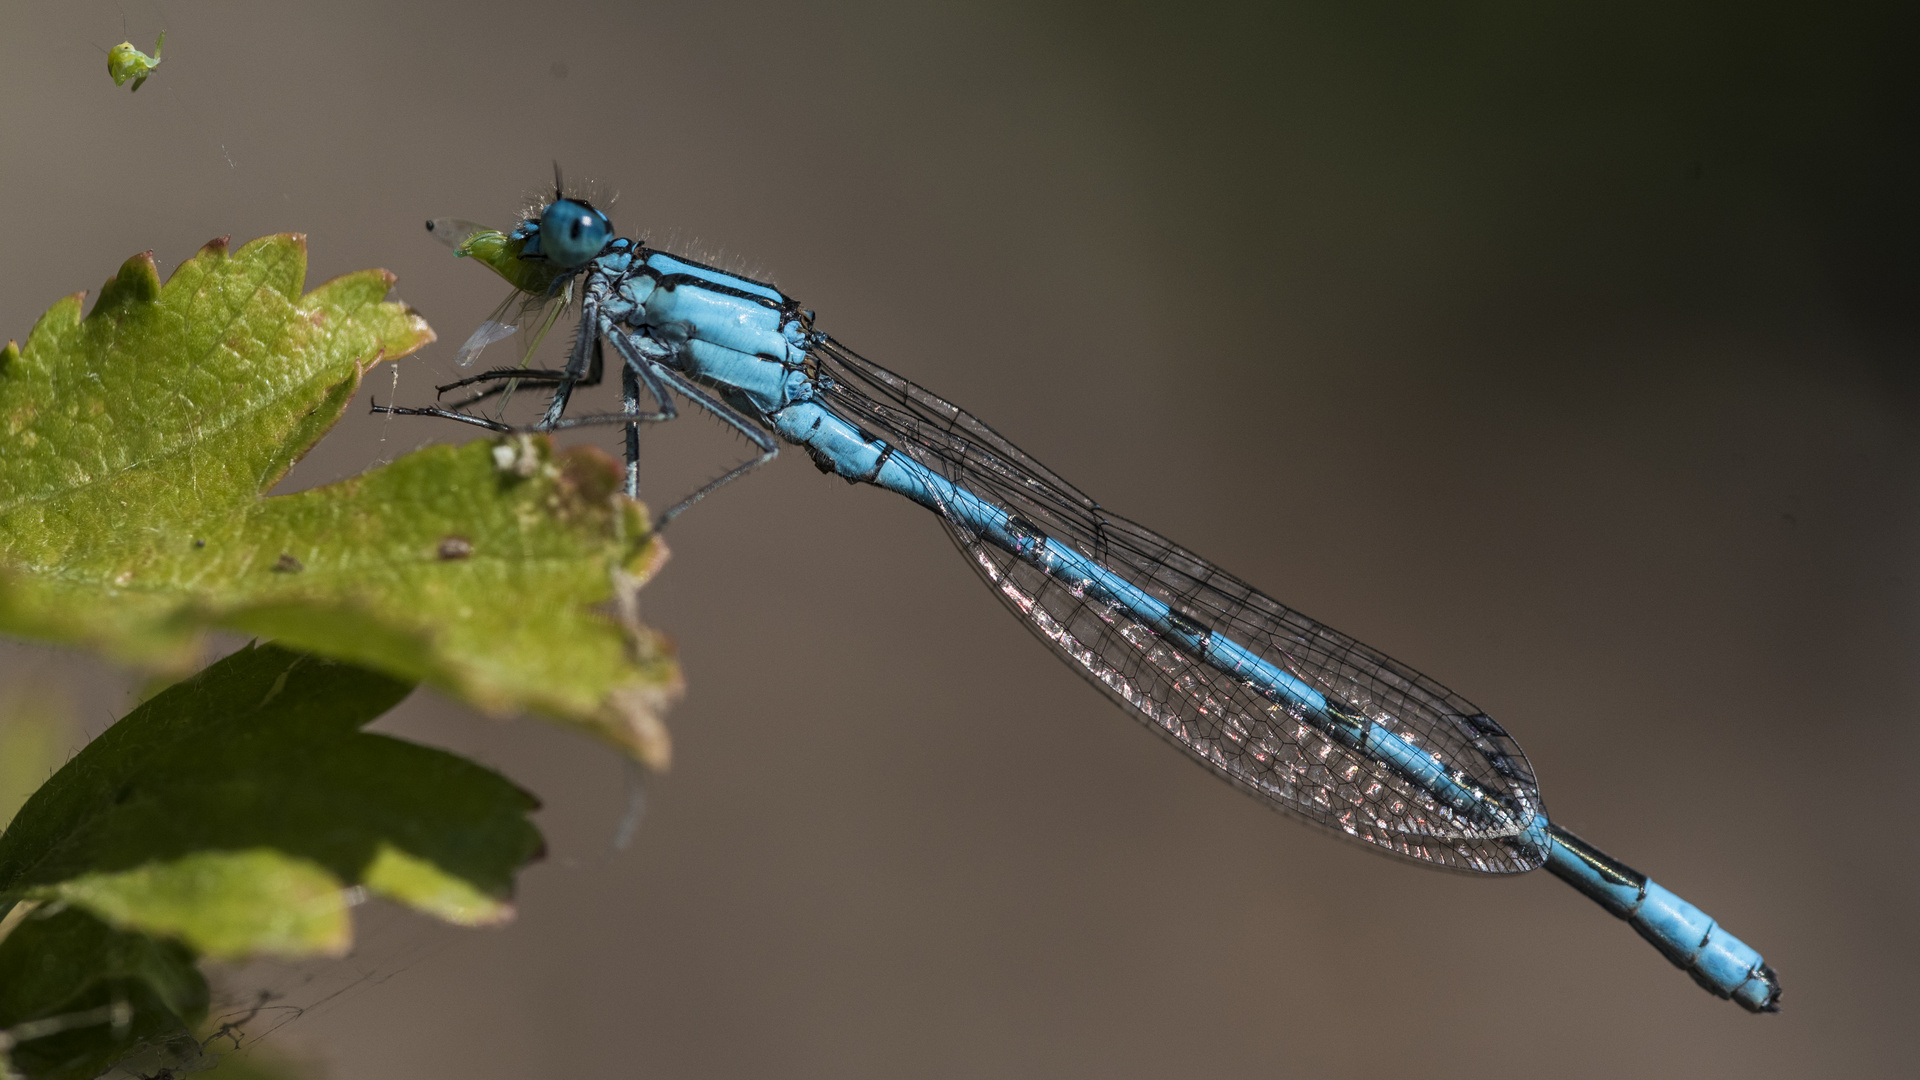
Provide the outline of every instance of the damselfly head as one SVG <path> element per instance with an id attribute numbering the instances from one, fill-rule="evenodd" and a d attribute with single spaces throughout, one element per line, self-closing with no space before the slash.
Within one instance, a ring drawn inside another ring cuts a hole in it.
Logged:
<path id="1" fill-rule="evenodd" d="M 584 200 L 559 198 L 545 207 L 539 216 L 539 253 L 554 264 L 569 269 L 582 266 L 600 254 L 613 238 L 613 229 L 606 215 Z"/>
<path id="2" fill-rule="evenodd" d="M 577 269 L 599 255 L 613 238 L 613 229 L 607 215 L 595 206 L 597 192 L 591 183 L 583 190 L 566 183 L 559 165 L 555 161 L 552 197 L 532 203 L 523 215 L 523 232 L 533 235 L 524 252 L 525 257 L 539 257 L 563 269 Z M 610 197 L 598 201 L 611 203 Z"/>

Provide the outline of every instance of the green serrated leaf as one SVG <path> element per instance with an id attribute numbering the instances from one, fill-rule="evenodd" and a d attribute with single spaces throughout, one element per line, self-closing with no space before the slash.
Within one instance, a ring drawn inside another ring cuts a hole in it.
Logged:
<path id="1" fill-rule="evenodd" d="M 256 499 L 335 422 L 357 387 L 359 375 L 382 355 L 403 356 L 433 339 L 423 320 L 400 304 L 381 302 L 394 278 L 380 270 L 343 275 L 302 297 L 306 244 L 296 235 L 257 239 L 230 256 L 223 241 L 212 242 L 161 285 L 150 252 L 128 259 L 83 320 L 80 293 L 63 299 L 44 315 L 0 374 L 0 427 L 9 442 L 0 469 L 0 532 L 9 564 L 49 574 L 97 571 L 122 550 L 121 529 L 171 530 Z"/>
<path id="2" fill-rule="evenodd" d="M 541 850 L 540 836 L 526 818 L 537 802 L 502 776 L 445 752 L 357 730 L 407 696 L 410 685 L 361 668 L 269 646 L 248 647 L 144 703 L 89 745 L 29 800 L 0 839 L 0 903 L 18 898 L 82 907 L 117 928 L 177 939 L 208 956 L 338 954 L 350 944 L 349 910 L 363 892 L 386 897 L 457 924 L 480 925 L 510 919 L 512 876 Z"/>
<path id="3" fill-rule="evenodd" d="M 0 1063 L 31 1080 L 89 1080 L 140 1044 L 188 1031 L 204 1019 L 208 1006 L 208 987 L 189 950 L 182 945 L 114 928 L 78 908 L 56 906 L 29 912 L 0 943 Z"/>
<path id="4" fill-rule="evenodd" d="M 662 768 L 670 752 L 659 714 L 680 688 L 670 649 L 632 617 L 633 592 L 665 556 L 638 504 L 619 496 L 616 463 L 590 449 L 556 455 L 544 438 L 430 449 L 340 484 L 287 496 L 261 497 L 341 414 L 367 367 L 431 341 L 431 331 L 406 307 L 381 300 L 393 280 L 381 270 L 346 275 L 301 296 L 306 254 L 298 236 L 258 239 L 232 254 L 212 243 L 161 286 L 149 255 L 130 259 L 83 320 L 77 295 L 58 303 L 0 362 L 0 526 L 0 631 L 91 646 L 118 658 L 173 672 L 189 669 L 207 627 L 243 630 L 429 683 L 498 715 L 529 709 L 579 726 Z"/>

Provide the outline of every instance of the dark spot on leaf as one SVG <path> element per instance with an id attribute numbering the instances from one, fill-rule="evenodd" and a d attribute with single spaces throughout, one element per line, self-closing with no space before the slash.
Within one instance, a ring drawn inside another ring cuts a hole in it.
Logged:
<path id="1" fill-rule="evenodd" d="M 192 544 L 196 549 L 203 548 L 207 545 L 205 539 L 195 539 Z"/>
<path id="2" fill-rule="evenodd" d="M 282 553 L 277 560 L 272 568 L 274 572 L 283 573 L 301 573 L 304 569 L 304 564 L 289 553 Z"/>
<path id="3" fill-rule="evenodd" d="M 437 553 L 438 558 L 443 561 L 463 560 L 471 556 L 473 549 L 472 543 L 466 538 L 455 535 L 450 535 L 443 538 L 439 543 Z"/>

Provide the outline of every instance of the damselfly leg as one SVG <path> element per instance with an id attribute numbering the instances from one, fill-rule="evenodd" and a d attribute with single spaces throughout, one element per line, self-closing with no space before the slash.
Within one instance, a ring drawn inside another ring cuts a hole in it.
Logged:
<path id="1" fill-rule="evenodd" d="M 604 374 L 604 352 L 602 339 L 596 333 L 592 340 L 589 362 L 584 373 L 574 371 L 571 361 L 566 369 L 495 368 L 436 387 L 437 394 L 443 396 L 448 392 L 468 386 L 493 384 L 453 404 L 453 409 L 463 409 L 509 391 L 515 381 L 558 386 L 569 384 L 574 387 L 594 387 L 602 381 Z"/>
<path id="2" fill-rule="evenodd" d="M 640 335 L 615 332 L 611 337 L 616 349 L 626 361 L 628 371 L 635 373 L 663 403 L 667 400 L 662 390 L 662 383 L 694 404 L 704 409 L 753 443 L 759 453 L 701 487 L 656 517 L 653 527 L 660 528 L 691 506 L 726 484 L 771 461 L 778 456 L 778 443 L 759 424 L 706 392 L 663 362 L 673 355 L 673 346 Z M 637 470 L 637 436 L 630 433 L 628 440 L 628 462 L 630 474 Z"/>

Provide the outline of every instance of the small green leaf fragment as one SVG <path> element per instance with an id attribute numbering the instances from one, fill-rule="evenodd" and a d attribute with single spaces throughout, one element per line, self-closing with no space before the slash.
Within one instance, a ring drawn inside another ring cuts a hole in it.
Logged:
<path id="1" fill-rule="evenodd" d="M 358 730 L 407 695 L 410 685 L 358 667 L 269 646 L 249 646 L 152 698 L 106 731 L 35 793 L 0 839 L 0 901 L 22 898 L 83 908 L 117 928 L 173 938 L 208 956 L 338 954 L 350 945 L 349 909 L 365 891 L 461 924 L 482 925 L 507 920 L 514 874 L 541 851 L 541 839 L 527 818 L 537 802 L 504 777 L 445 752 Z"/>
<path id="2" fill-rule="evenodd" d="M 150 57 L 139 51 L 129 42 L 124 41 L 110 49 L 108 56 L 108 70 L 116 86 L 124 85 L 129 79 L 134 80 L 133 92 L 137 92 L 148 76 L 161 62 L 161 55 L 166 35 L 163 30 L 159 35 L 154 54 Z"/>

